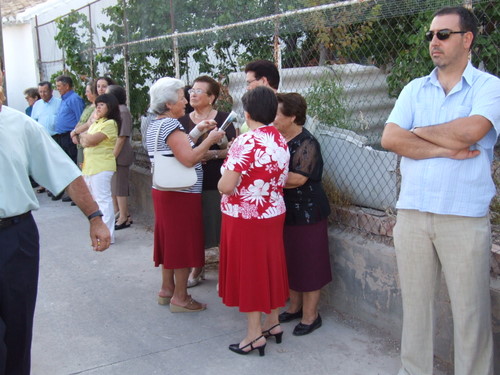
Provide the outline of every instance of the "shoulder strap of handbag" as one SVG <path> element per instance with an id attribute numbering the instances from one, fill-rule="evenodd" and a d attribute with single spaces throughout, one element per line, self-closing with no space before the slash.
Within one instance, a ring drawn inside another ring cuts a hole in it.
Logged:
<path id="1" fill-rule="evenodd" d="M 159 135 L 162 125 L 161 122 L 159 126 L 158 125 L 158 130 L 157 130 L 155 139 L 154 148 L 154 154 L 152 155 L 155 155 L 157 151 L 157 147 Z"/>

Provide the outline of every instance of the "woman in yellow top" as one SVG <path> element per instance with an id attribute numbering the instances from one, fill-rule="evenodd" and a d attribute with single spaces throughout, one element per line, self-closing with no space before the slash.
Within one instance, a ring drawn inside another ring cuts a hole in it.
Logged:
<path id="1" fill-rule="evenodd" d="M 104 94 L 97 97 L 95 101 L 95 105 L 96 121 L 91 124 L 88 130 L 79 135 L 80 144 L 84 147 L 84 159 L 82 173 L 92 195 L 103 214 L 103 220 L 106 224 L 111 234 L 111 243 L 114 243 L 114 229 L 115 225 L 113 204 L 111 192 L 111 179 L 116 170 L 116 160 L 113 152 L 121 123 L 121 120 L 118 101 L 112 94 Z"/>

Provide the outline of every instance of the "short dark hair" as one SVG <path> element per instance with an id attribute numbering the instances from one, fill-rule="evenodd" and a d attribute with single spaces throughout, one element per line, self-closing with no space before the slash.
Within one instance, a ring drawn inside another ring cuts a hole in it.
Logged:
<path id="1" fill-rule="evenodd" d="M 276 117 L 278 102 L 275 93 L 270 88 L 263 86 L 259 86 L 245 93 L 242 98 L 243 107 L 244 111 L 248 113 L 251 119 L 266 125 L 272 123 Z"/>
<path id="2" fill-rule="evenodd" d="M 103 103 L 107 105 L 108 111 L 106 118 L 111 119 L 116 121 L 118 126 L 118 133 L 121 128 L 121 117 L 119 108 L 119 104 L 117 99 L 114 95 L 110 94 L 102 94 L 97 97 L 95 101 L 96 107 L 98 103 Z"/>
<path id="3" fill-rule="evenodd" d="M 458 15 L 460 19 L 460 31 L 472 32 L 473 36 L 473 40 L 471 44 L 471 48 L 475 41 L 478 29 L 477 20 L 473 13 L 468 9 L 464 7 L 458 6 L 456 7 L 445 7 L 439 10 L 434 13 L 433 18 L 438 16 L 449 15 Z"/>
<path id="4" fill-rule="evenodd" d="M 56 78 L 56 82 L 61 82 L 65 84 L 68 84 L 71 89 L 73 86 L 73 81 L 71 77 L 69 76 L 63 75 L 61 75 Z"/>
<path id="5" fill-rule="evenodd" d="M 197 77 L 193 82 L 193 84 L 197 82 L 203 82 L 208 84 L 209 88 L 208 92 L 207 90 L 207 95 L 214 95 L 215 99 L 213 104 L 214 104 L 218 97 L 220 93 L 220 85 L 216 80 L 211 77 L 206 75 L 204 75 Z"/>
<path id="6" fill-rule="evenodd" d="M 127 94 L 126 96 L 126 91 L 122 86 L 118 85 L 109 85 L 107 89 L 108 93 L 112 94 L 113 95 L 117 98 L 119 104 L 124 105 L 126 104 Z"/>
<path id="7" fill-rule="evenodd" d="M 48 86 L 49 90 L 53 91 L 52 90 L 52 84 L 48 81 L 42 81 L 38 83 L 38 86 Z"/>
<path id="8" fill-rule="evenodd" d="M 31 98 L 37 98 L 37 100 L 40 99 L 40 95 L 39 94 L 38 89 L 33 87 L 34 88 L 28 88 L 24 90 L 24 95 L 25 95 Z"/>
<path id="9" fill-rule="evenodd" d="M 301 95 L 297 93 L 279 93 L 276 94 L 278 102 L 281 106 L 281 111 L 285 116 L 290 117 L 295 116 L 295 124 L 300 125 L 304 125 L 306 121 L 307 104 L 305 99 Z"/>
<path id="10" fill-rule="evenodd" d="M 255 60 L 255 61 L 248 63 L 245 68 L 245 73 L 253 72 L 257 80 L 265 76 L 271 87 L 277 90 L 279 86 L 280 80 L 280 75 L 278 70 L 274 63 L 270 61 L 266 60 Z"/>

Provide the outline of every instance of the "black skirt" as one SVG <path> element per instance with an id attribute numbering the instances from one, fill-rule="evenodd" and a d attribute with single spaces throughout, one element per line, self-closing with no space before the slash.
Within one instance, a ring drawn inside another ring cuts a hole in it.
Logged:
<path id="1" fill-rule="evenodd" d="M 316 223 L 303 225 L 284 225 L 284 237 L 285 251 L 290 289 L 299 292 L 309 292 L 321 289 L 325 285 L 331 281 L 332 277 L 328 243 L 328 225 L 326 218 Z"/>

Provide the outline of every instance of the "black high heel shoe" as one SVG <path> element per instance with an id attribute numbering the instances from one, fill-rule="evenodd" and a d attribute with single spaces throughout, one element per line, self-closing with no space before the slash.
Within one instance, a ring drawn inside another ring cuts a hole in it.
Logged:
<path id="1" fill-rule="evenodd" d="M 229 349 L 237 354 L 246 355 L 250 353 L 254 350 L 257 349 L 259 352 L 259 356 L 264 356 L 265 354 L 265 350 L 266 344 L 262 345 L 263 346 L 254 347 L 253 344 L 257 342 L 260 339 L 264 337 L 264 335 L 262 335 L 257 338 L 248 344 L 240 348 L 238 343 L 229 345 Z M 246 351 L 242 350 L 248 347 L 252 348 L 248 351 Z"/>
<path id="2" fill-rule="evenodd" d="M 278 324 L 275 325 L 267 330 L 263 331 L 262 334 L 266 339 L 270 337 L 275 337 L 277 345 L 278 343 L 279 345 L 282 341 L 283 331 L 279 333 L 275 334 L 272 334 L 271 331 L 272 330 L 276 327 L 280 326 L 279 322 Z"/>

